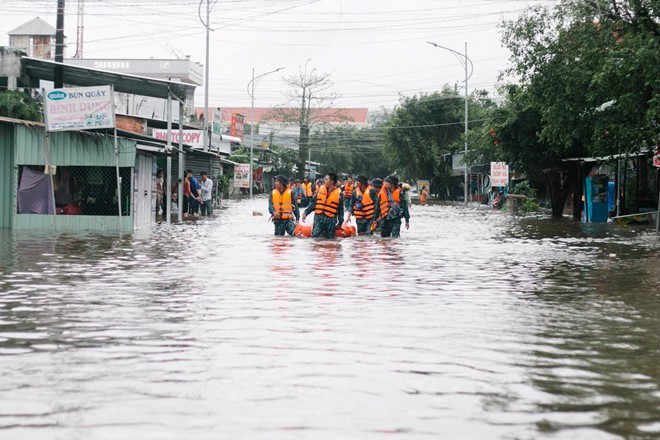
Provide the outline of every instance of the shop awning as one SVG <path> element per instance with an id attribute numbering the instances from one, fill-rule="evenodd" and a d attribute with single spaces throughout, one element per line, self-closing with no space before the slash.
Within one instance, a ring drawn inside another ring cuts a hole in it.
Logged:
<path id="1" fill-rule="evenodd" d="M 39 87 L 38 80 L 54 81 L 55 67 L 63 67 L 63 83 L 79 86 L 89 86 L 112 85 L 116 92 L 132 94 L 167 99 L 169 90 L 173 96 L 181 101 L 185 101 L 187 97 L 192 95 L 195 89 L 194 85 L 112 72 L 96 69 L 58 63 L 53 61 L 28 57 L 22 57 L 21 61 L 25 71 L 32 81 L 31 87 L 35 88 Z"/>

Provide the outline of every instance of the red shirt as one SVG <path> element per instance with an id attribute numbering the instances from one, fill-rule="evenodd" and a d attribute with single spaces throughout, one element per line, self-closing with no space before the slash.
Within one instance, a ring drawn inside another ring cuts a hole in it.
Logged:
<path id="1" fill-rule="evenodd" d="M 183 190 L 183 195 L 186 196 L 192 196 L 191 189 L 190 181 L 188 179 L 184 179 L 183 184 L 184 185 Z"/>

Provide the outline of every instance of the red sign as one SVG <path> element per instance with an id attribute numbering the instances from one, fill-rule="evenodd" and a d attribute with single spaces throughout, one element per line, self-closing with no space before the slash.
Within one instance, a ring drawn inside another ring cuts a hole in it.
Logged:
<path id="1" fill-rule="evenodd" d="M 244 122 L 244 116 L 237 113 L 232 113 L 231 123 L 230 130 L 230 135 L 241 139 L 241 141 L 243 140 Z"/>

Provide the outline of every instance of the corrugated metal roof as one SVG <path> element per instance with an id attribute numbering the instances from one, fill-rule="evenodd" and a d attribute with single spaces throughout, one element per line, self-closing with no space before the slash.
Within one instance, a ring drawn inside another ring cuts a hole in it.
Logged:
<path id="1" fill-rule="evenodd" d="M 194 85 L 177 82 L 142 77 L 133 75 L 116 73 L 102 70 L 57 63 L 52 61 L 24 56 L 21 60 L 28 75 L 33 80 L 43 80 L 54 81 L 54 71 L 56 66 L 61 66 L 63 70 L 64 83 L 77 86 L 89 86 L 112 85 L 117 92 L 167 99 L 168 90 L 182 101 L 186 100 L 188 94 L 193 94 L 195 89 Z"/>
<path id="2" fill-rule="evenodd" d="M 45 35 L 54 36 L 56 33 L 56 29 L 52 26 L 39 17 L 37 17 L 21 25 L 9 32 L 8 31 L 8 35 Z"/>

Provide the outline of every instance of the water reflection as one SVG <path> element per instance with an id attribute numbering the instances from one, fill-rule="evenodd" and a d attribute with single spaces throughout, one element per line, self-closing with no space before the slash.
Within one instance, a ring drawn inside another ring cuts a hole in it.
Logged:
<path id="1" fill-rule="evenodd" d="M 381 438 L 385 433 L 405 438 L 653 438 L 660 435 L 660 353 L 658 239 L 651 231 L 506 216 L 486 210 L 437 205 L 413 210 L 412 227 L 399 241 L 367 237 L 333 241 L 272 237 L 272 225 L 251 213 L 264 207 L 264 200 L 233 202 L 214 219 L 182 225 L 163 225 L 133 235 L 37 234 L 0 233 L 0 438 L 216 438 L 218 427 L 230 438 Z"/>

